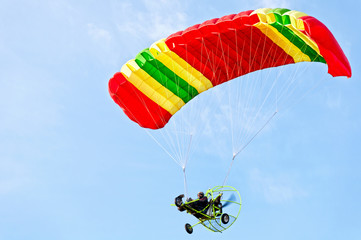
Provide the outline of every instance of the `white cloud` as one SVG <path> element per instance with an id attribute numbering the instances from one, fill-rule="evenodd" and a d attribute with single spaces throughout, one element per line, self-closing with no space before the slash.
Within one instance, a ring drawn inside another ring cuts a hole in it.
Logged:
<path id="1" fill-rule="evenodd" d="M 266 7 L 269 8 L 290 8 L 291 4 L 290 5 L 290 1 L 284 0 L 260 0 L 262 1 L 257 1 L 259 7 L 262 8 Z"/>
<path id="2" fill-rule="evenodd" d="M 343 105 L 342 102 L 342 98 L 340 94 L 330 93 L 328 93 L 327 96 L 327 105 L 329 109 L 338 110 L 336 109 L 341 109 Z"/>
<path id="3" fill-rule="evenodd" d="M 94 24 L 90 23 L 87 25 L 88 29 L 88 33 L 93 40 L 97 42 L 99 42 L 105 44 L 109 44 L 109 43 L 111 40 L 112 39 L 110 34 L 108 31 L 97 26 Z"/>
<path id="4" fill-rule="evenodd" d="M 251 184 L 254 190 L 258 193 L 262 194 L 266 200 L 270 203 L 276 204 L 279 203 L 283 203 L 291 201 L 295 198 L 305 196 L 308 194 L 305 191 L 296 186 L 292 177 L 286 174 L 282 175 L 278 175 L 277 177 L 272 176 L 268 176 L 260 171 L 259 169 L 255 169 L 250 172 L 250 178 Z"/>
<path id="5" fill-rule="evenodd" d="M 149 0 L 144 0 L 137 4 L 132 1 L 122 3 L 117 10 L 117 18 L 119 32 L 127 33 L 139 38 L 149 38 L 154 41 L 164 38 L 177 31 L 185 29 L 187 26 L 186 21 L 185 4 L 181 1 L 169 1 L 163 0 L 159 1 Z"/>

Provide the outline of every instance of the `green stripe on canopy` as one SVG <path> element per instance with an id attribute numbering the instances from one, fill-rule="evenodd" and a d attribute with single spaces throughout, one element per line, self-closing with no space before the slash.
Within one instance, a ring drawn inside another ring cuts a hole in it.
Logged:
<path id="1" fill-rule="evenodd" d="M 290 11 L 289 9 L 279 8 L 274 8 L 276 9 L 272 9 L 267 13 L 273 13 L 276 21 L 276 22 L 272 23 L 268 23 L 275 28 L 293 44 L 298 48 L 305 54 L 308 55 L 312 62 L 319 62 L 326 63 L 325 59 L 320 55 L 311 47 L 293 32 L 290 28 L 284 26 L 291 24 L 291 22 L 289 16 L 283 14 Z"/>
<path id="2" fill-rule="evenodd" d="M 277 29 L 277 30 L 304 53 L 310 57 L 311 61 L 315 62 L 319 62 L 326 63 L 326 62 L 323 57 L 318 54 L 315 50 L 306 43 L 292 31 L 292 30 L 277 22 L 269 24 Z"/>
<path id="3" fill-rule="evenodd" d="M 154 57 L 150 52 L 148 48 L 141 52 L 136 56 L 135 60 L 139 67 L 141 68 L 162 85 L 172 92 L 174 94 L 180 98 L 186 103 L 199 94 L 197 90 L 183 79 L 177 75 L 162 63 L 156 59 Z"/>

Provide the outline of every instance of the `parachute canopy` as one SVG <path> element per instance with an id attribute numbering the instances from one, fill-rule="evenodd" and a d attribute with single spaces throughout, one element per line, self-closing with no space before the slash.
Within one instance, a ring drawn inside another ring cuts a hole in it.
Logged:
<path id="1" fill-rule="evenodd" d="M 342 76 L 351 77 L 351 68 L 349 62 L 335 38 L 325 25 L 315 18 L 304 13 L 292 10 L 278 8 L 274 9 L 264 8 L 255 11 L 251 10 L 214 19 L 209 20 L 173 34 L 166 38 L 156 42 L 149 48 L 142 51 L 133 59 L 124 64 L 120 72 L 116 73 L 109 81 L 109 91 L 112 98 L 123 110 L 129 118 L 145 128 L 156 129 L 164 127 L 172 116 L 188 102 L 200 93 L 235 78 L 258 70 L 301 62 L 318 62 L 327 64 L 329 73 L 333 76 Z"/>

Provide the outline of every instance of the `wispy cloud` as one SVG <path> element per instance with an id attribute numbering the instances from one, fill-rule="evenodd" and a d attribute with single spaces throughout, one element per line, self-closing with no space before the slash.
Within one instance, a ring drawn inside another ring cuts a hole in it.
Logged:
<path id="1" fill-rule="evenodd" d="M 327 102 L 327 107 L 334 110 L 341 109 L 343 105 L 342 102 L 342 98 L 340 94 L 330 93 L 327 94 L 327 99 L 326 104 Z"/>
<path id="2" fill-rule="evenodd" d="M 289 8 L 291 5 L 290 1 L 284 0 L 260 0 L 262 1 L 257 1 L 259 7 L 261 8 L 265 7 L 270 8 Z"/>
<path id="3" fill-rule="evenodd" d="M 276 204 L 279 203 L 283 203 L 291 201 L 295 198 L 304 196 L 308 193 L 301 189 L 294 183 L 294 179 L 290 176 L 286 174 L 280 175 L 276 177 L 272 176 L 268 176 L 260 171 L 259 169 L 255 169 L 250 172 L 250 178 L 251 184 L 255 192 L 262 194 L 266 200 L 270 203 Z"/>
<path id="4" fill-rule="evenodd" d="M 225 153 L 229 157 L 230 154 L 236 154 L 249 143 L 257 135 L 259 131 L 267 131 L 271 129 L 268 124 L 275 110 L 273 102 L 265 99 L 266 94 L 252 94 L 252 91 L 248 91 L 248 88 L 244 88 L 244 91 L 237 92 L 231 91 L 234 89 L 242 89 L 242 86 L 237 81 L 233 81 L 231 84 L 219 86 L 204 93 L 199 98 L 196 107 L 200 113 L 198 118 L 193 117 L 192 126 L 200 119 L 199 123 L 204 129 L 203 133 L 206 139 L 218 139 L 215 141 L 207 141 L 208 144 L 205 147 L 206 151 L 224 157 Z M 209 144 L 214 144 L 214 146 L 209 146 Z M 252 79 L 253 82 L 257 80 Z"/>
<path id="5" fill-rule="evenodd" d="M 94 24 L 90 23 L 87 25 L 88 29 L 88 33 L 91 38 L 95 41 L 97 42 L 101 42 L 105 44 L 108 44 L 111 40 L 112 39 L 110 34 L 108 31 L 97 26 Z"/>
<path id="6" fill-rule="evenodd" d="M 176 0 L 172 1 L 163 0 L 159 1 L 149 0 L 144 0 L 139 3 L 132 1 L 123 2 L 118 8 L 118 27 L 119 31 L 125 33 L 133 35 L 134 37 L 145 38 L 143 37 L 149 38 L 154 41 L 164 38 L 175 32 L 183 29 L 187 27 L 186 21 L 187 21 L 184 2 Z"/>

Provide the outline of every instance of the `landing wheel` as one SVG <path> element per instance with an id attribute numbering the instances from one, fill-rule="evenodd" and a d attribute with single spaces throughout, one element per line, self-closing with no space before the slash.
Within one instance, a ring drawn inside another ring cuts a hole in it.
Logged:
<path id="1" fill-rule="evenodd" d="M 223 215 L 222 213 L 221 220 L 223 224 L 227 224 L 229 221 L 229 215 L 225 213 Z"/>
<path id="2" fill-rule="evenodd" d="M 191 225 L 187 223 L 186 225 L 185 223 L 185 228 L 187 232 L 187 233 L 192 234 L 193 230 L 192 226 Z"/>
<path id="3" fill-rule="evenodd" d="M 176 198 L 175 199 L 175 204 L 178 208 L 179 207 L 181 206 L 183 202 L 182 203 L 182 198 L 178 197 Z"/>

